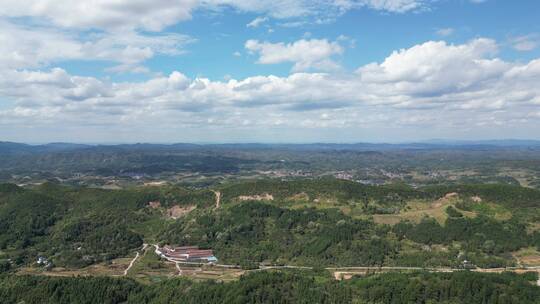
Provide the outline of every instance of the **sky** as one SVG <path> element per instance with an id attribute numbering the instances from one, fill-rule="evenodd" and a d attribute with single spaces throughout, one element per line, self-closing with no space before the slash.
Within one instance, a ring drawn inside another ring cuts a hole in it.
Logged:
<path id="1" fill-rule="evenodd" d="M 204 143 L 243 142 L 294 143 L 321 142 L 404 142 L 434 139 L 478 140 L 487 139 L 540 139 L 540 2 L 536 0 L 238 0 L 17 0 L 0 0 L 0 140 L 33 143 L 59 142 L 106 143 L 152 142 L 157 143 L 189 142 Z"/>

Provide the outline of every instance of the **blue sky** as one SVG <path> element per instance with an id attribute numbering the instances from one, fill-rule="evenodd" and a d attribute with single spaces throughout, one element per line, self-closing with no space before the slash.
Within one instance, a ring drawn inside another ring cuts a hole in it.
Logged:
<path id="1" fill-rule="evenodd" d="M 76 142 L 352 142 L 395 142 L 444 138 L 453 139 L 540 138 L 540 30 L 538 1 L 470 0 L 349 0 L 283 1 L 227 0 L 89 1 L 37 0 L 22 4 L 17 1 L 6 0 L 0 15 L 0 140 L 31 142 L 69 141 Z"/>
<path id="2" fill-rule="evenodd" d="M 354 48 L 350 48 L 339 58 L 344 67 L 351 71 L 362 65 L 382 60 L 394 50 L 411 47 L 421 42 L 432 40 L 443 40 L 453 43 L 463 43 L 478 37 L 487 37 L 495 39 L 505 46 L 501 47 L 500 57 L 505 59 L 527 61 L 537 57 L 540 49 L 524 52 L 513 50 L 510 39 L 540 32 L 540 25 L 537 21 L 540 5 L 534 1 L 521 1 L 520 5 L 504 0 L 493 0 L 479 3 L 463 0 L 459 1 L 440 1 L 430 5 L 429 9 L 407 13 L 390 13 L 367 9 L 352 10 L 325 24 L 307 23 L 301 26 L 291 27 L 279 26 L 288 22 L 307 22 L 304 18 L 280 19 L 271 19 L 256 28 L 245 26 L 258 17 L 264 16 L 259 13 L 247 12 L 242 13 L 230 8 L 224 8 L 224 12 L 195 11 L 191 20 L 183 22 L 167 27 L 164 31 L 188 35 L 195 40 L 186 47 L 186 53 L 181 56 L 156 56 L 144 64 L 154 71 L 167 74 L 177 70 L 191 77 L 203 76 L 218 80 L 228 75 L 237 78 L 243 78 L 262 74 L 289 75 L 291 64 L 261 65 L 254 63 L 256 58 L 245 53 L 244 44 L 247 39 L 255 39 L 273 42 L 292 42 L 305 37 L 334 40 L 341 36 L 346 36 L 356 41 Z M 104 68 L 115 63 L 76 61 L 69 61 L 57 64 L 71 73 L 92 76 L 105 76 Z M 148 75 L 125 75 L 111 74 L 112 79 L 148 79 Z M 452 34 L 440 35 L 437 31 L 451 28 Z M 232 55 L 236 52 L 241 52 L 243 56 L 236 58 Z"/>

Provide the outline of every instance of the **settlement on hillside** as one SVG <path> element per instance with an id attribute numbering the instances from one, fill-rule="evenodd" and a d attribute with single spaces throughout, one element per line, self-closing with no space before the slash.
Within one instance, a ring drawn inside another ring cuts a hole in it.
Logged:
<path id="1" fill-rule="evenodd" d="M 195 246 L 172 247 L 166 244 L 165 246 L 157 249 L 156 251 L 159 255 L 168 260 L 176 262 L 182 262 L 205 263 L 214 263 L 219 260 L 214 256 L 213 250 L 209 249 L 199 249 L 199 247 Z"/>

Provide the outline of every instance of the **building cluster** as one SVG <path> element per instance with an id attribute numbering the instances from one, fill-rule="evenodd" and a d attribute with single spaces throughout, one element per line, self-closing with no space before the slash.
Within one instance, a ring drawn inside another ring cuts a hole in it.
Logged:
<path id="1" fill-rule="evenodd" d="M 39 256 L 36 262 L 39 266 L 45 266 L 43 267 L 48 268 L 52 267 L 52 263 L 45 257 L 41 256 Z"/>
<path id="2" fill-rule="evenodd" d="M 170 247 L 172 246 L 165 245 L 165 246 L 157 249 L 157 253 L 164 258 L 171 261 L 178 262 L 183 262 L 206 263 L 213 263 L 217 262 L 217 258 L 214 255 L 213 250 L 209 249 L 200 249 L 196 246 Z"/>

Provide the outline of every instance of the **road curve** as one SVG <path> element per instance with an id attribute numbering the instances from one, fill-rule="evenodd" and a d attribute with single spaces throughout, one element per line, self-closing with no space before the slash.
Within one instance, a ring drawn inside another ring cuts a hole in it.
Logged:
<path id="1" fill-rule="evenodd" d="M 128 276 L 127 275 L 129 271 L 132 267 L 136 261 L 140 256 L 139 250 L 138 252 L 137 250 L 136 255 L 131 261 L 127 268 L 124 271 L 124 276 Z M 148 244 L 143 244 L 143 246 L 142 251 L 143 251 L 147 248 Z"/>

